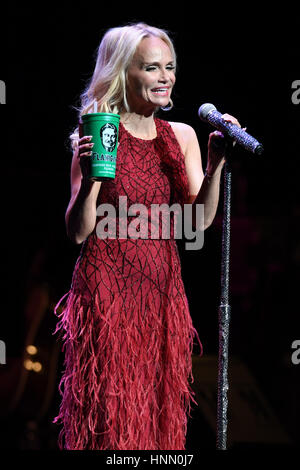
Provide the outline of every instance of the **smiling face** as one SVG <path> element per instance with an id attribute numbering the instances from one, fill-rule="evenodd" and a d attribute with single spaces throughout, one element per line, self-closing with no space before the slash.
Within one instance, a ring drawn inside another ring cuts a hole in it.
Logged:
<path id="1" fill-rule="evenodd" d="M 103 140 L 104 146 L 108 147 L 109 148 L 114 146 L 116 140 L 115 131 L 116 130 L 109 128 L 111 129 L 105 129 L 105 131 L 103 133 Z"/>
<path id="2" fill-rule="evenodd" d="M 116 144 L 117 138 L 117 129 L 115 125 L 113 124 L 108 123 L 101 127 L 100 133 L 101 141 L 104 148 L 108 151 L 112 152 L 114 149 Z"/>
<path id="3" fill-rule="evenodd" d="M 154 112 L 155 108 L 168 105 L 173 87 L 175 82 L 175 62 L 169 47 L 164 41 L 156 37 L 150 36 L 142 40 L 137 49 L 127 73 L 127 99 L 131 110 L 140 113 Z"/>

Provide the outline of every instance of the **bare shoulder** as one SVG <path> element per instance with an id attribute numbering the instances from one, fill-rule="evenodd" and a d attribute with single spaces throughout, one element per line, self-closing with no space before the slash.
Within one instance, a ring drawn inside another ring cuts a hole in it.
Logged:
<path id="1" fill-rule="evenodd" d="M 186 172 L 188 180 L 190 198 L 189 199 L 190 204 L 195 199 L 200 189 L 203 179 L 203 174 L 201 152 L 196 133 L 192 126 L 184 123 L 176 122 L 169 122 L 180 145 L 184 156 Z"/>
<path id="2" fill-rule="evenodd" d="M 182 136 L 186 138 L 187 138 L 191 137 L 195 135 L 195 131 L 194 131 L 193 127 L 185 123 L 179 122 L 169 122 L 175 134 L 177 133 Z"/>
<path id="3" fill-rule="evenodd" d="M 180 145 L 184 154 L 186 154 L 186 152 L 189 146 L 194 143 L 198 143 L 197 137 L 195 131 L 192 126 L 189 125 L 184 123 L 178 122 L 169 122 Z"/>

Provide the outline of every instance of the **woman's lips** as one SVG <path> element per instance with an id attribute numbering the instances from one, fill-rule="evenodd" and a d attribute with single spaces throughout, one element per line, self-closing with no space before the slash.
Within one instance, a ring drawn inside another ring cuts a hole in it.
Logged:
<path id="1" fill-rule="evenodd" d="M 154 94 L 162 96 L 167 96 L 169 92 L 169 87 L 158 87 L 160 88 L 155 88 L 151 90 Z"/>

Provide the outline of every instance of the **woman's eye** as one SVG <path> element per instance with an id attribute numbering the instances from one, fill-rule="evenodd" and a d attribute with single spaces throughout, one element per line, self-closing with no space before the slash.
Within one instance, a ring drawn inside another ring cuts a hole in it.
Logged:
<path id="1" fill-rule="evenodd" d="M 155 71 L 157 68 L 157 66 L 153 65 L 149 66 L 146 66 L 145 69 L 147 71 Z M 169 66 L 166 66 L 166 70 L 170 71 L 171 69 L 171 71 L 175 69 L 175 66 L 171 65 L 167 65 Z"/>

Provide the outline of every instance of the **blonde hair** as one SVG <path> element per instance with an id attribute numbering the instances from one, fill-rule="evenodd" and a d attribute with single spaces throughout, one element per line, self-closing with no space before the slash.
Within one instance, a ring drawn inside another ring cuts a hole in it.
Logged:
<path id="1" fill-rule="evenodd" d="M 170 48 L 174 62 L 174 66 L 176 66 L 176 55 L 173 44 L 168 34 L 165 30 L 150 26 L 144 23 L 137 23 L 125 26 L 112 28 L 106 32 L 101 41 L 98 50 L 95 68 L 91 79 L 86 89 L 81 96 L 81 107 L 78 109 L 79 113 L 79 117 L 93 110 L 95 99 L 97 102 L 97 112 L 110 112 L 118 114 L 122 111 L 130 111 L 126 97 L 126 91 L 127 71 L 137 48 L 142 39 L 151 36 L 157 37 L 164 41 Z M 70 135 L 73 149 L 76 145 L 79 137 L 78 128 Z"/>

